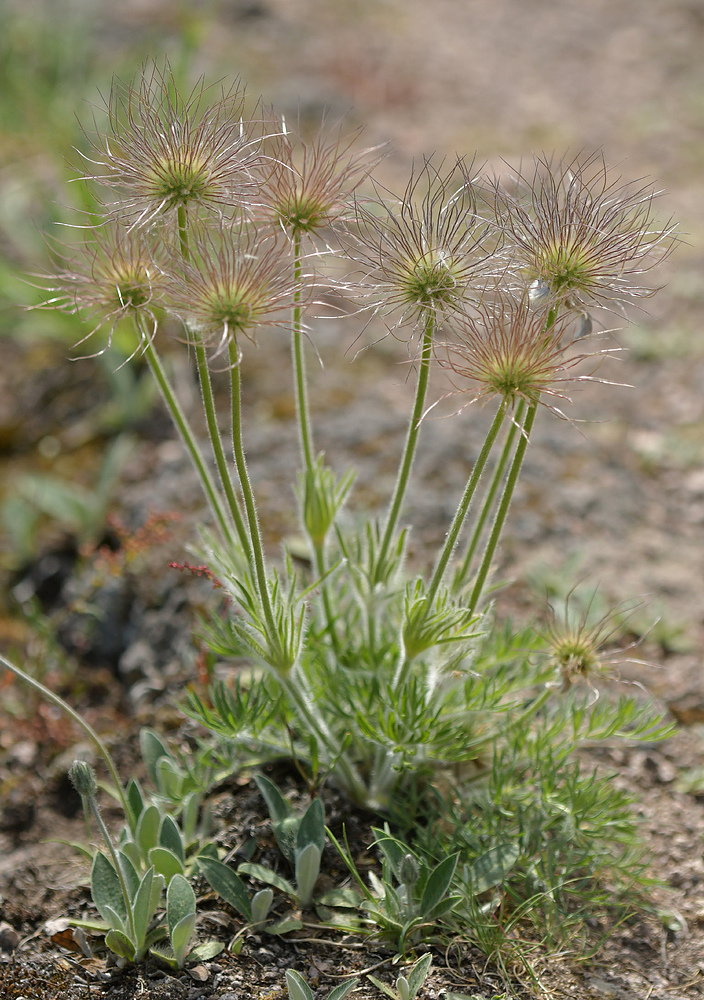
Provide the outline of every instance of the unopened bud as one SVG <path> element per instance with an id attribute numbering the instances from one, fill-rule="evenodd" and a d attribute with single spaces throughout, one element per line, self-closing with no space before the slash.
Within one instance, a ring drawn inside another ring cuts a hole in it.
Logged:
<path id="1" fill-rule="evenodd" d="M 82 797 L 92 797 L 96 796 L 98 789 L 97 779 L 94 771 L 90 764 L 81 760 L 74 761 L 69 770 L 68 775 L 72 783 L 78 792 Z"/>
<path id="2" fill-rule="evenodd" d="M 410 854 L 406 854 L 401 861 L 399 869 L 400 880 L 403 885 L 412 886 L 418 881 L 419 875 L 419 868 L 417 860 Z"/>

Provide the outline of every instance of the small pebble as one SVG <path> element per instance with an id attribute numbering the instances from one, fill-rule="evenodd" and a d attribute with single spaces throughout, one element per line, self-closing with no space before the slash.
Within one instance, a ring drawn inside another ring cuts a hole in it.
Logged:
<path id="1" fill-rule="evenodd" d="M 5 920 L 0 923 L 0 951 L 13 952 L 21 940 L 21 935 Z"/>

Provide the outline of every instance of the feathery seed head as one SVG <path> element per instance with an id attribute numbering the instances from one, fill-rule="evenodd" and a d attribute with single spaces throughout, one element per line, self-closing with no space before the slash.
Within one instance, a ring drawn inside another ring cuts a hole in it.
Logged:
<path id="1" fill-rule="evenodd" d="M 383 316 L 396 315 L 392 330 L 429 312 L 452 313 L 477 296 L 476 281 L 481 274 L 485 285 L 488 276 L 499 268 L 499 257 L 486 249 L 489 226 L 476 215 L 473 187 L 472 165 L 458 158 L 452 168 L 444 173 L 429 160 L 425 160 L 420 170 L 414 170 L 402 198 L 392 202 L 377 189 L 377 198 L 369 204 L 356 206 L 356 231 L 345 239 L 347 254 L 358 267 L 361 279 L 351 286 L 353 294 Z"/>
<path id="2" fill-rule="evenodd" d="M 170 308 L 212 348 L 214 358 L 225 350 L 231 342 L 239 342 L 243 336 L 255 343 L 257 330 L 263 326 L 285 325 L 288 321 L 287 312 L 295 302 L 296 287 L 288 271 L 285 259 L 286 247 L 272 235 L 263 239 L 251 228 L 239 225 L 233 229 L 222 229 L 217 235 L 211 232 L 196 234 L 192 246 L 191 261 L 181 265 L 181 274 L 171 282 Z"/>
<path id="3" fill-rule="evenodd" d="M 496 221 L 505 233 L 507 245 L 519 267 L 528 275 L 536 294 L 547 288 L 552 296 L 569 307 L 581 309 L 593 304 L 613 308 L 621 312 L 629 301 L 651 295 L 654 290 L 640 285 L 640 276 L 660 263 L 673 247 L 675 226 L 670 222 L 660 229 L 654 221 L 653 202 L 657 194 L 652 187 L 614 177 L 599 152 L 590 156 L 556 161 L 544 156 L 535 158 L 533 172 L 517 171 L 508 188 L 496 180 L 494 186 Z"/>
<path id="4" fill-rule="evenodd" d="M 43 286 L 53 295 L 39 306 L 59 309 L 96 322 L 91 332 L 78 343 L 84 342 L 100 329 L 107 329 L 107 346 L 109 346 L 115 326 L 123 317 L 144 318 L 152 330 L 156 327 L 156 312 L 163 304 L 167 281 L 151 241 L 145 233 L 135 230 L 127 231 L 116 225 L 106 225 L 90 231 L 90 237 L 79 248 L 62 251 L 65 266 L 53 275 L 42 276 Z"/>
<path id="5" fill-rule="evenodd" d="M 570 313 L 553 320 L 549 310 L 532 308 L 528 293 L 517 299 L 505 293 L 497 293 L 490 301 L 487 297 L 471 312 L 455 315 L 452 326 L 456 338 L 442 345 L 444 355 L 438 363 L 451 371 L 451 380 L 457 392 L 471 394 L 473 400 L 499 396 L 511 408 L 521 399 L 530 404 L 539 401 L 556 410 L 541 397 L 568 399 L 562 390 L 570 382 L 593 380 L 591 376 L 571 374 L 571 369 L 590 355 L 569 354 L 570 338 L 563 342 L 572 321 Z"/>
<path id="6" fill-rule="evenodd" d="M 163 214 L 180 207 L 203 209 L 220 214 L 228 208 L 238 209 L 254 188 L 252 171 L 260 154 L 242 122 L 243 96 L 236 83 L 212 105 L 207 104 L 209 90 L 201 80 L 186 97 L 180 96 L 167 63 L 163 70 L 154 66 L 130 85 L 115 80 L 108 103 L 108 129 L 103 141 L 94 141 L 99 171 L 90 178 L 117 192 L 117 199 L 107 206 L 112 215 L 133 225 L 148 226 Z"/>
<path id="7" fill-rule="evenodd" d="M 613 675 L 617 670 L 617 664 L 628 658 L 624 656 L 637 642 L 620 649 L 607 649 L 608 645 L 623 629 L 625 622 L 641 605 L 636 602 L 624 602 L 595 619 L 592 610 L 597 594 L 596 589 L 580 613 L 572 605 L 575 587 L 567 594 L 563 606 L 558 610 L 548 604 L 548 622 L 543 637 L 547 643 L 550 659 L 561 677 L 563 690 L 567 690 L 575 680 L 581 678 L 591 686 L 593 679 Z"/>
<path id="8" fill-rule="evenodd" d="M 269 159 L 263 168 L 264 178 L 260 193 L 264 215 L 282 229 L 291 238 L 305 234 L 312 235 L 348 216 L 353 193 L 374 166 L 374 160 L 370 158 L 371 150 L 354 151 L 352 147 L 358 134 L 346 138 L 323 128 L 312 142 L 307 142 L 300 136 L 289 132 L 283 119 L 269 138 Z"/>

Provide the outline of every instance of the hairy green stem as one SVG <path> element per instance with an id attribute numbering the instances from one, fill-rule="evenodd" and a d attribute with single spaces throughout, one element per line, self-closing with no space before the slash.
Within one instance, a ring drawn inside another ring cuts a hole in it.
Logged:
<path id="1" fill-rule="evenodd" d="M 133 904 L 126 883 L 117 852 L 103 819 L 95 795 L 87 796 L 90 810 L 99 828 L 112 859 L 113 866 L 119 881 L 127 913 L 131 938 L 136 947 L 137 946 Z"/>
<path id="2" fill-rule="evenodd" d="M 326 561 L 324 551 L 324 544 L 314 545 L 314 549 L 317 574 L 321 578 L 320 589 L 323 603 L 323 607 L 327 623 L 327 629 L 335 656 L 339 659 L 341 651 L 340 641 L 337 632 L 335 617 L 329 592 L 326 581 L 321 579 L 327 571 Z"/>
<path id="3" fill-rule="evenodd" d="M 345 789 L 355 803 L 364 806 L 368 797 L 368 791 L 356 768 L 344 753 L 339 754 L 339 741 L 331 732 L 321 715 L 315 711 L 313 696 L 308 686 L 307 679 L 301 670 L 294 667 L 291 674 L 280 676 L 279 681 L 304 721 L 310 732 L 318 738 L 331 758 L 336 761 L 335 767 L 341 773 Z"/>
<path id="4" fill-rule="evenodd" d="M 293 235 L 294 269 L 294 281 L 295 285 L 292 324 L 292 357 L 294 377 L 296 408 L 299 433 L 299 439 L 305 470 L 304 474 L 310 482 L 315 483 L 313 435 L 309 409 L 305 360 L 301 302 L 302 294 L 302 239 L 300 230 L 295 230 Z M 324 580 L 320 586 L 328 631 L 335 654 L 339 656 L 340 648 L 327 584 Z M 319 576 L 324 577 L 327 569 L 323 544 L 312 544 L 316 568 Z"/>
<path id="5" fill-rule="evenodd" d="M 228 504 L 230 513 L 242 547 L 251 564 L 251 548 L 239 502 L 234 489 L 229 471 L 228 464 L 219 430 L 210 374 L 205 347 L 196 334 L 190 334 L 195 344 L 196 358 L 202 398 L 211 447 Z"/>
<path id="6" fill-rule="evenodd" d="M 508 512 L 515 487 L 520 471 L 539 403 L 535 401 L 529 407 L 523 425 L 520 430 L 520 437 L 503 491 L 490 536 L 488 540 L 470 599 L 469 606 L 471 612 L 475 610 L 480 599 L 486 578 L 488 574 Z"/>
<path id="7" fill-rule="evenodd" d="M 194 433 L 169 382 L 158 354 L 151 340 L 141 328 L 140 321 L 136 319 L 138 331 L 142 338 L 144 346 L 144 353 L 165 404 L 187 450 L 198 475 L 223 539 L 232 544 L 234 542 L 231 524 L 223 507 L 222 499 L 205 462 Z"/>
<path id="8" fill-rule="evenodd" d="M 466 551 L 463 562 L 455 577 L 454 589 L 459 590 L 467 579 L 471 568 L 471 564 L 504 473 L 505 468 L 512 450 L 514 438 L 517 431 L 517 426 L 522 418 L 525 404 L 522 399 L 518 405 L 503 447 L 501 455 L 492 476 L 492 480 L 484 501 L 482 509 L 473 529 Z"/>
<path id="9" fill-rule="evenodd" d="M 300 442 L 306 473 L 313 475 L 313 440 L 310 419 L 306 379 L 304 349 L 301 318 L 302 314 L 301 303 L 302 292 L 301 285 L 302 266 L 301 249 L 301 233 L 296 231 L 293 238 L 294 250 L 294 280 L 295 286 L 292 325 L 292 356 L 294 372 L 296 407 Z"/>
<path id="10" fill-rule="evenodd" d="M 502 403 L 497 411 L 473 468 L 466 487 L 456 512 L 437 561 L 435 569 L 427 591 L 427 607 L 429 611 L 432 607 L 434 600 L 443 578 L 446 568 L 455 546 L 460 531 L 464 523 L 469 507 L 506 414 L 506 405 Z"/>
<path id="11" fill-rule="evenodd" d="M 268 640 L 272 648 L 280 651 L 281 646 L 273 612 L 266 571 L 265 556 L 254 496 L 248 472 L 242 436 L 241 389 L 241 380 L 240 359 L 236 342 L 231 340 L 229 346 L 231 389 L 231 427 L 233 451 L 247 518 L 257 587 L 264 615 Z"/>
<path id="12" fill-rule="evenodd" d="M 187 327 L 187 331 L 195 347 L 197 367 L 202 398 L 211 448 L 232 519 L 238 536 L 246 555 L 250 556 L 250 545 L 240 506 L 230 477 L 227 460 L 219 431 L 206 350 L 200 337 Z M 186 205 L 178 205 L 177 218 L 180 252 L 184 266 L 189 263 L 191 258 Z"/>
<path id="13" fill-rule="evenodd" d="M 107 747 L 92 727 L 65 701 L 47 687 L 0 654 L 0 663 L 17 677 L 31 686 L 41 693 L 43 697 L 57 706 L 73 720 L 86 734 L 93 743 L 106 765 L 118 795 L 126 817 L 128 821 L 132 816 L 132 811 L 125 795 L 119 775 Z"/>
<path id="14" fill-rule="evenodd" d="M 437 561 L 435 569 L 426 593 L 425 614 L 431 614 L 435 598 L 469 509 L 470 504 L 503 422 L 506 412 L 505 406 L 502 402 L 497 412 L 475 463 Z M 402 649 L 391 687 L 396 690 L 406 682 L 413 658 L 406 656 Z"/>
<path id="15" fill-rule="evenodd" d="M 190 260 L 190 250 L 188 234 L 187 210 L 185 205 L 180 204 L 177 209 L 177 221 L 179 236 L 179 243 L 182 260 L 187 264 Z"/>
<path id="16" fill-rule="evenodd" d="M 406 439 L 392 498 L 387 516 L 383 535 L 376 562 L 376 578 L 374 582 L 378 582 L 394 535 L 407 487 L 416 449 L 428 386 L 432 344 L 435 328 L 435 316 L 432 309 L 426 309 L 417 384 L 413 409 L 408 427 Z"/>

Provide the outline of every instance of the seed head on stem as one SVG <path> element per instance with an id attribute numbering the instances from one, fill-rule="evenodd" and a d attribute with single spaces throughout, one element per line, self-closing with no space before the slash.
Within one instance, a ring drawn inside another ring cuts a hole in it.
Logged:
<path id="1" fill-rule="evenodd" d="M 347 137 L 339 130 L 322 128 L 312 142 L 307 142 L 299 135 L 288 130 L 285 121 L 280 119 L 267 140 L 267 159 L 262 168 L 263 180 L 260 192 L 261 210 L 265 219 L 281 229 L 290 238 L 316 235 L 352 214 L 352 197 L 355 190 L 369 174 L 375 162 L 369 149 L 354 150 L 357 133 Z"/>
<path id="2" fill-rule="evenodd" d="M 540 402 L 559 415 L 564 415 L 550 400 L 570 400 L 564 391 L 567 385 L 588 381 L 603 381 L 590 374 L 575 374 L 572 369 L 587 359 L 604 359 L 610 352 L 574 353 L 569 332 L 573 322 L 572 314 L 566 313 L 555 319 L 547 308 L 534 309 L 526 292 L 519 299 L 507 293 L 499 293 L 482 301 L 473 311 L 455 315 L 452 322 L 453 339 L 437 347 L 439 365 L 449 370 L 451 383 L 458 394 L 471 396 L 460 409 L 476 401 L 499 397 L 510 410 L 521 400 L 530 405 Z"/>
<path id="3" fill-rule="evenodd" d="M 592 306 L 602 306 L 622 313 L 629 302 L 652 295 L 654 290 L 641 284 L 641 276 L 660 263 L 672 249 L 674 226 L 670 221 L 663 226 L 656 223 L 653 203 L 658 193 L 651 186 L 640 182 L 624 182 L 608 168 L 600 152 L 556 161 L 544 155 L 535 158 L 532 170 L 519 169 L 508 183 L 494 182 L 496 222 L 505 234 L 507 246 L 518 266 L 533 283 L 534 299 L 550 296 L 560 304 L 583 312 Z"/>
<path id="4" fill-rule="evenodd" d="M 273 235 L 262 237 L 252 228 L 241 225 L 231 229 L 196 233 L 191 243 L 191 261 L 181 265 L 181 272 L 171 282 L 170 307 L 211 351 L 212 357 L 218 357 L 234 342 L 239 346 L 243 337 L 255 343 L 258 330 L 265 326 L 287 327 L 297 288 L 286 265 L 287 246 Z"/>
<path id="5" fill-rule="evenodd" d="M 563 604 L 559 609 L 547 604 L 547 626 L 541 637 L 546 641 L 549 658 L 559 675 L 562 689 L 566 691 L 577 681 L 581 680 L 594 690 L 594 683 L 600 678 L 618 676 L 618 664 L 625 661 L 639 663 L 645 662 L 625 655 L 638 644 L 641 640 L 619 647 L 614 647 L 613 642 L 623 632 L 626 622 L 642 605 L 638 602 L 623 602 L 597 618 L 593 615 L 593 607 L 597 594 L 596 589 L 581 611 L 574 607 L 575 587 L 566 596 Z"/>
<path id="6" fill-rule="evenodd" d="M 425 159 L 420 169 L 414 169 L 402 197 L 398 200 L 377 185 L 376 199 L 356 206 L 356 228 L 345 240 L 345 248 L 360 277 L 350 285 L 353 295 L 383 317 L 391 319 L 391 329 L 395 331 L 409 322 L 414 325 L 430 313 L 437 317 L 451 314 L 476 298 L 479 277 L 485 286 L 489 275 L 503 270 L 495 241 L 490 238 L 490 226 L 477 216 L 472 166 L 459 157 L 448 171 Z"/>
<path id="7" fill-rule="evenodd" d="M 105 136 L 92 142 L 96 156 L 89 161 L 99 169 L 87 179 L 97 181 L 117 194 L 115 200 L 105 205 L 109 213 L 134 226 L 148 226 L 164 214 L 179 208 L 205 210 L 209 214 L 232 214 L 255 188 L 251 173 L 259 158 L 258 145 L 243 122 L 243 94 L 236 82 L 213 103 L 209 103 L 210 90 L 201 79 L 186 97 L 179 93 L 167 63 L 163 70 L 154 65 L 129 85 L 116 79 L 107 103 L 108 123 Z"/>
<path id="8" fill-rule="evenodd" d="M 138 326 L 143 336 L 153 337 L 156 331 L 158 314 L 164 304 L 168 281 L 156 249 L 147 234 L 137 230 L 127 230 L 115 224 L 107 224 L 90 230 L 90 235 L 80 247 L 61 249 L 63 265 L 52 275 L 40 275 L 43 288 L 52 295 L 38 307 L 58 309 L 95 323 L 92 330 L 77 343 L 83 343 L 100 330 L 107 331 L 105 344 L 98 354 L 109 348 L 116 324 L 125 317 L 141 320 Z"/>

